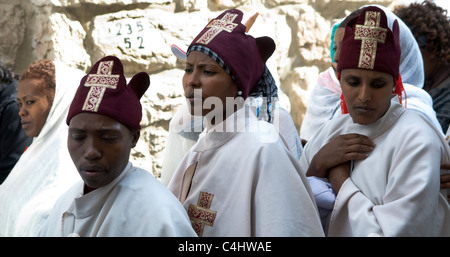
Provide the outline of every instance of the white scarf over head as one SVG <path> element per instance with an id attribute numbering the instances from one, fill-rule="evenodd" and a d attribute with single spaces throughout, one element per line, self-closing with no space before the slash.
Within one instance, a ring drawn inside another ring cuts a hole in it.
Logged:
<path id="1" fill-rule="evenodd" d="M 440 125 L 437 119 L 436 114 L 433 108 L 433 104 L 431 96 L 426 91 L 422 89 L 424 84 L 424 66 L 421 52 L 416 40 L 408 26 L 390 10 L 384 6 L 376 5 L 386 13 L 388 21 L 388 26 L 392 31 L 394 21 L 397 20 L 399 25 L 399 31 L 401 52 L 400 63 L 400 72 L 403 84 L 406 94 L 406 103 L 408 109 L 416 111 L 425 117 L 432 123 L 435 128 L 440 129 Z M 366 5 L 360 8 L 368 7 Z M 403 104 L 405 102 L 403 98 Z"/>
<path id="2" fill-rule="evenodd" d="M 72 161 L 67 148 L 68 127 L 66 123 L 66 117 L 71 103 L 81 79 L 85 74 L 81 71 L 67 66 L 62 63 L 55 62 L 56 86 L 54 100 L 46 121 L 41 131 L 21 157 L 5 181 L 0 186 L 0 236 L 36 236 L 48 216 L 49 211 L 59 196 L 76 182 L 81 179 Z"/>

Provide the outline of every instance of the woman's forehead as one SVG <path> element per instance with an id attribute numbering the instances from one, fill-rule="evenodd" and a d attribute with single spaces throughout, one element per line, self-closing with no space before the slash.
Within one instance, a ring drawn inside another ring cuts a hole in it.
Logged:
<path id="1" fill-rule="evenodd" d="M 188 54 L 186 62 L 187 62 L 191 64 L 202 64 L 215 65 L 219 66 L 211 57 L 204 53 L 197 51 L 193 51 Z"/>
<path id="2" fill-rule="evenodd" d="M 18 91 L 18 95 L 17 95 L 19 99 L 29 96 L 37 96 L 46 95 L 47 91 L 45 90 L 44 89 L 44 84 L 43 86 L 44 80 L 42 79 L 25 79 L 19 81 L 17 91 Z"/>
<path id="3" fill-rule="evenodd" d="M 74 116 L 70 121 L 69 128 L 73 129 L 94 130 L 106 130 L 104 129 L 113 130 L 120 130 L 125 126 L 118 121 L 107 116 L 96 113 L 83 112 Z"/>
<path id="4" fill-rule="evenodd" d="M 378 78 L 382 78 L 393 79 L 393 77 L 391 74 L 383 72 L 371 70 L 359 69 L 344 69 L 340 72 L 342 72 L 342 76 L 353 76 L 358 77 L 371 79 Z"/>

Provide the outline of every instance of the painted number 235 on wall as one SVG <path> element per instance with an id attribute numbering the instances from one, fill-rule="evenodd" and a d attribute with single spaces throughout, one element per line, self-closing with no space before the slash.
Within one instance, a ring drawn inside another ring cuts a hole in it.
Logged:
<path id="1" fill-rule="evenodd" d="M 123 38 L 123 42 L 125 46 L 126 49 L 135 48 L 140 49 L 144 49 L 144 38 L 140 35 L 144 30 L 144 26 L 143 26 L 141 21 L 137 21 L 134 23 L 120 23 L 120 22 L 115 24 L 117 31 L 116 36 L 124 37 Z"/>

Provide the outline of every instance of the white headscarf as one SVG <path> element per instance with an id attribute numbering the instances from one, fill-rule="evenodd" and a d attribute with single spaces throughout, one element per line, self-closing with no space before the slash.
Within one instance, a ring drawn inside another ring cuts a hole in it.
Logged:
<path id="1" fill-rule="evenodd" d="M 397 20 L 399 27 L 400 45 L 401 49 L 400 66 L 400 72 L 404 88 L 406 93 L 407 107 L 408 109 L 417 111 L 420 114 L 424 116 L 440 131 L 442 130 L 436 116 L 436 113 L 433 108 L 433 104 L 431 96 L 426 91 L 422 89 L 424 84 L 424 70 L 423 59 L 418 45 L 416 40 L 408 26 L 390 10 L 388 8 L 378 5 L 372 5 L 380 8 L 386 13 L 388 21 L 388 26 L 392 31 L 394 21 Z M 367 7 L 368 5 L 361 7 L 362 8 Z"/>
<path id="2" fill-rule="evenodd" d="M 422 89 L 424 84 L 424 69 L 422 56 L 418 45 L 412 33 L 407 25 L 390 10 L 384 6 L 376 5 L 366 5 L 361 7 L 362 8 L 369 6 L 375 6 L 383 10 L 386 14 L 388 21 L 388 26 L 392 31 L 394 21 L 398 20 L 401 51 L 400 64 L 400 72 L 403 84 L 406 94 L 406 104 L 408 109 L 416 111 L 427 118 L 436 128 L 440 128 L 432 103 L 432 98 L 426 91 Z M 336 115 L 341 115 L 340 108 L 340 101 L 341 89 L 333 69 L 330 68 L 319 75 L 319 80 L 315 87 L 311 92 L 307 109 L 300 131 L 300 138 L 309 140 L 322 124 Z M 330 86 L 329 83 L 336 83 L 336 86 Z M 402 103 L 405 103 L 404 98 Z"/>
<path id="3" fill-rule="evenodd" d="M 407 25 L 390 10 L 384 6 L 376 5 L 371 5 L 369 6 L 375 6 L 383 10 L 386 14 L 389 28 L 393 31 L 393 24 L 396 19 L 399 26 L 399 39 L 401 51 L 400 62 L 400 72 L 402 79 L 403 84 L 408 84 L 414 86 L 418 88 L 423 88 L 424 82 L 424 69 L 422 56 L 419 48 L 415 38 Z M 364 8 L 368 6 L 367 5 L 360 8 Z"/>
<path id="4" fill-rule="evenodd" d="M 68 67 L 62 63 L 55 62 L 56 85 L 54 100 L 46 121 L 41 131 L 18 161 L 5 181 L 0 186 L 0 236 L 37 236 L 48 215 L 49 211 L 53 206 L 58 197 L 77 181 L 81 179 L 72 161 L 67 148 L 67 137 L 68 127 L 66 123 L 67 112 L 80 82 L 81 78 L 85 75 L 82 71 Z"/>

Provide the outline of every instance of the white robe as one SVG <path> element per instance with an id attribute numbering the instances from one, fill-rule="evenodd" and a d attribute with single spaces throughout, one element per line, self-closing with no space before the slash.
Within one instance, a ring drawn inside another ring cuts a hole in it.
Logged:
<path id="1" fill-rule="evenodd" d="M 375 148 L 365 160 L 353 161 L 353 167 L 349 178 L 343 184 L 337 196 L 328 227 L 328 236 L 363 236 L 372 235 L 395 236 L 450 236 L 450 210 L 447 201 L 439 191 L 440 177 L 440 166 L 441 160 L 449 162 L 450 158 L 450 149 L 441 133 L 424 117 L 411 110 L 406 110 L 396 100 L 392 100 L 390 109 L 384 116 L 374 123 L 369 125 L 354 124 L 350 115 L 342 115 L 324 124 L 305 147 L 300 163 L 302 169 L 306 171 L 314 155 L 323 145 L 336 136 L 351 133 L 359 133 L 367 136 L 375 143 Z"/>
<path id="2" fill-rule="evenodd" d="M 32 143 L 20 158 L 5 181 L 0 186 L 0 236 L 36 236 L 48 216 L 49 211 L 59 196 L 77 181 L 81 180 L 67 149 L 67 131 L 66 118 L 68 110 L 84 72 L 67 66 L 59 62 L 55 62 L 56 84 L 54 100 L 46 121 L 39 135 L 33 139 Z"/>
<path id="3" fill-rule="evenodd" d="M 170 191 L 159 182 L 148 172 L 142 169 L 135 167 L 129 162 L 126 168 L 117 178 L 107 185 L 83 195 L 84 182 L 76 184 L 57 201 L 46 224 L 39 236 L 59 236 L 103 237 L 158 236 L 197 236 L 192 228 L 188 217 L 183 207 Z"/>
<path id="4" fill-rule="evenodd" d="M 183 204 L 190 215 L 193 226 L 203 236 L 324 236 L 314 199 L 305 176 L 299 169 L 298 162 L 286 147 L 273 125 L 265 121 L 258 120 L 254 113 L 247 106 L 240 109 L 221 123 L 201 134 L 198 141 L 190 150 L 180 164 L 169 184 L 168 188 L 180 199 L 182 192 L 182 185 L 185 172 L 192 164 L 198 163 L 192 179 L 189 192 Z M 226 132 L 215 131 L 216 128 L 222 128 L 223 124 Z M 201 220 L 208 218 L 207 225 Z M 242 117 L 247 110 L 247 118 Z M 238 117 L 234 123 L 234 117 Z"/>
<path id="5" fill-rule="evenodd" d="M 181 161 L 190 148 L 197 142 L 199 133 L 203 131 L 203 120 L 202 116 L 192 116 L 190 113 L 187 105 L 183 104 L 177 111 L 171 120 L 169 126 L 169 133 L 166 146 L 164 152 L 164 156 L 162 165 L 161 180 L 162 183 L 167 186 L 175 171 Z M 303 149 L 296 127 L 289 112 L 276 104 L 273 105 L 275 106 L 273 113 L 273 124 L 279 133 L 288 148 L 297 160 L 299 160 Z M 258 120 L 264 120 L 261 114 Z M 188 124 L 182 123 L 187 121 L 188 121 Z"/>

